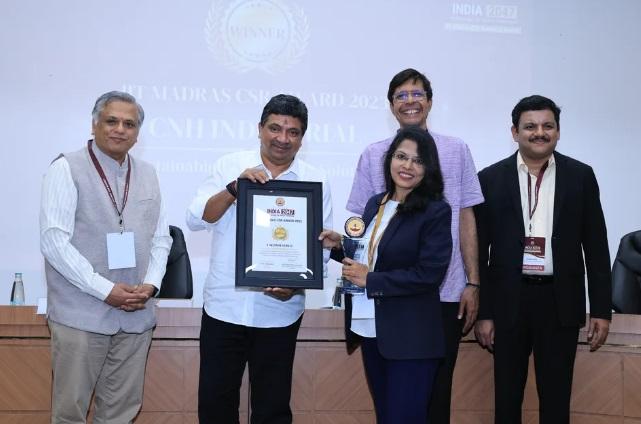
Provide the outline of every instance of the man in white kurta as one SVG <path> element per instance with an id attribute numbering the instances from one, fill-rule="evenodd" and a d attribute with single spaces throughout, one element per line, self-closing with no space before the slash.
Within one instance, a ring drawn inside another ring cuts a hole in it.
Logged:
<path id="1" fill-rule="evenodd" d="M 201 326 L 200 345 L 199 419 L 201 423 L 217 423 L 238 422 L 239 392 L 244 368 L 248 363 L 251 392 L 252 423 L 292 423 L 292 417 L 289 405 L 293 362 L 297 334 L 304 309 L 304 291 L 279 288 L 258 289 L 236 288 L 234 271 L 236 244 L 236 182 L 239 177 L 262 183 L 272 179 L 321 182 L 323 193 L 323 226 L 331 229 L 331 196 L 324 172 L 310 165 L 297 157 L 307 125 L 307 110 L 303 102 L 293 96 L 277 95 L 268 102 L 263 111 L 258 127 L 260 142 L 259 150 L 232 153 L 221 158 L 215 164 L 213 174 L 201 185 L 187 212 L 187 224 L 191 230 L 209 230 L 212 234 L 210 267 L 204 286 L 204 309 Z"/>
<path id="2" fill-rule="evenodd" d="M 155 323 L 154 308 L 148 300 L 158 291 L 164 274 L 171 241 L 154 166 L 128 155 L 136 140 L 144 117 L 144 111 L 130 94 L 110 91 L 99 98 L 94 106 L 92 130 L 95 138 L 80 150 L 62 155 L 51 164 L 44 179 L 40 218 L 41 249 L 45 259 L 48 299 L 47 317 L 50 330 L 53 376 L 52 423 L 85 423 L 91 397 L 94 392 L 94 423 L 130 423 L 137 414 L 142 403 L 145 364 Z"/>

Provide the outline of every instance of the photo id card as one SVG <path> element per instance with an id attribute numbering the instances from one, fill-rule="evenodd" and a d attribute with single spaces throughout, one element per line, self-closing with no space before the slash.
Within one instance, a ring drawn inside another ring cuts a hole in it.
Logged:
<path id="1" fill-rule="evenodd" d="M 108 264 L 109 269 L 115 269 L 132 268 L 136 266 L 136 260 L 134 238 L 134 232 L 124 232 L 122 233 L 107 233 L 107 242 Z"/>
<path id="2" fill-rule="evenodd" d="M 523 260 L 523 271 L 545 271 L 545 237 L 525 237 Z"/>

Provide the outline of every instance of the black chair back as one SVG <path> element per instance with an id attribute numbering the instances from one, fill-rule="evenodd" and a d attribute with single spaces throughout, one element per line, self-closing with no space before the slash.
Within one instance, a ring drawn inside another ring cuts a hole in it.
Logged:
<path id="1" fill-rule="evenodd" d="M 618 313 L 633 314 L 641 314 L 641 231 L 635 231 L 622 237 L 612 271 L 612 298 L 614 311 Z"/>
<path id="2" fill-rule="evenodd" d="M 170 233 L 173 240 L 172 246 L 168 258 L 166 272 L 162 282 L 159 298 L 185 299 L 191 299 L 193 296 L 193 283 L 191 266 L 182 230 L 178 227 L 169 225 Z"/>

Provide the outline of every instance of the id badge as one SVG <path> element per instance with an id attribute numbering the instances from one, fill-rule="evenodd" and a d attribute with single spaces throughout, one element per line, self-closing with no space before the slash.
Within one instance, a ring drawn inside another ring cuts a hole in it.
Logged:
<path id="1" fill-rule="evenodd" d="M 134 238 L 134 232 L 125 232 L 121 233 L 107 233 L 107 243 L 108 265 L 109 269 L 119 269 L 136 267 L 136 260 Z"/>
<path id="2" fill-rule="evenodd" d="M 523 260 L 523 265 L 522 267 L 523 271 L 544 271 L 545 267 L 545 237 L 525 237 Z"/>

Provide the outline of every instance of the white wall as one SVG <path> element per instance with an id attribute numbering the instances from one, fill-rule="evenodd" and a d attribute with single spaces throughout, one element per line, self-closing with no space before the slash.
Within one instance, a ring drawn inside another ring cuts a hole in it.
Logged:
<path id="1" fill-rule="evenodd" d="M 265 101 L 279 92 L 298 94 L 310 109 L 310 127 L 304 141 L 303 157 L 329 172 L 334 197 L 335 227 L 339 229 L 349 215 L 344 209 L 358 156 L 366 144 L 390 136 L 396 127 L 385 98 L 389 80 L 397 71 L 410 66 L 426 72 L 434 87 L 434 106 L 429 123 L 435 131 L 460 136 L 470 145 L 478 170 L 508 155 L 515 149 L 509 134 L 511 108 L 522 97 L 536 93 L 551 97 L 562 107 L 560 151 L 593 165 L 600 183 L 613 256 L 621 236 L 640 227 L 640 149 L 634 130 L 639 111 L 641 63 L 641 3 L 635 0 L 602 1 L 590 0 L 512 0 L 498 5 L 491 1 L 303 1 L 287 0 L 187 1 L 71 1 L 5 0 L 0 18 L 0 121 L 2 125 L 1 192 L 4 206 L 0 214 L 0 304 L 8 302 L 13 272 L 23 271 L 28 304 L 45 295 L 43 264 L 38 245 L 38 215 L 41 178 L 51 160 L 61 152 L 76 150 L 90 137 L 90 112 L 97 95 L 113 89 L 129 90 L 143 105 L 148 116 L 133 154 L 157 165 L 170 222 L 184 228 L 184 209 L 212 163 L 225 152 L 258 146 L 255 128 Z M 194 306 L 198 306 L 209 253 L 208 234 L 186 232 L 196 280 Z M 309 306 L 327 305 L 332 289 L 309 294 Z M 328 287 L 335 281 L 336 267 L 332 267 Z"/>

